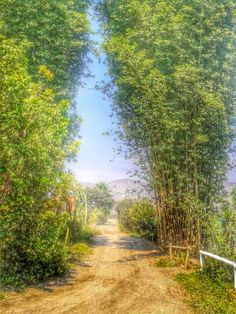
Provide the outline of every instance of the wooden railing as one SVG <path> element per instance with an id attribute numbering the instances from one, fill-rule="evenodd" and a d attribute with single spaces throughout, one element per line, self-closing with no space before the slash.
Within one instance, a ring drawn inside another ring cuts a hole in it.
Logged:
<path id="1" fill-rule="evenodd" d="M 195 247 L 185 246 L 187 247 L 175 245 L 169 244 L 167 247 L 170 260 L 174 259 L 173 258 L 173 249 L 182 250 L 186 252 L 185 256 L 185 260 L 184 265 L 187 269 L 190 253 L 194 248 Z"/>

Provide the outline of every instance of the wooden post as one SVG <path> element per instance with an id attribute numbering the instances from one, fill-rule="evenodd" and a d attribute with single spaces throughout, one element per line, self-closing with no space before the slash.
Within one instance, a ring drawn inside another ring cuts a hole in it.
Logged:
<path id="1" fill-rule="evenodd" d="M 169 246 L 169 257 L 172 262 L 173 257 L 172 248 L 172 243 L 170 243 Z"/>
<path id="2" fill-rule="evenodd" d="M 186 250 L 185 264 L 186 265 L 184 265 L 186 269 L 188 265 L 189 256 L 190 252 L 190 248 Z"/>
<path id="3" fill-rule="evenodd" d="M 236 268 L 234 268 L 234 289 L 236 292 Z"/>

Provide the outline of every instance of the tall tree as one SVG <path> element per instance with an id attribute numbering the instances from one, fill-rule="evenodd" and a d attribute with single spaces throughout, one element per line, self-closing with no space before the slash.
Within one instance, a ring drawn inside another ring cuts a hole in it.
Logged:
<path id="1" fill-rule="evenodd" d="M 58 235 L 62 232 L 59 224 L 50 234 L 51 240 L 57 247 L 57 253 L 54 246 L 48 247 L 45 244 L 44 232 L 39 233 L 43 223 L 45 208 L 56 212 L 52 200 L 64 197 L 64 190 L 70 191 L 69 181 L 64 169 L 66 160 L 72 158 L 77 151 L 78 142 L 75 138 L 78 127 L 78 118 L 73 110 L 73 98 L 76 84 L 79 84 L 84 67 L 84 62 L 88 45 L 87 35 L 88 25 L 86 17 L 87 1 L 82 0 L 78 1 L 37 1 L 25 0 L 21 1 L 9 0 L 0 0 L 0 131 L 1 135 L 0 170 L 0 266 L 17 276 L 23 273 L 35 273 L 48 275 L 58 271 L 60 267 L 65 268 L 64 247 L 59 248 Z M 50 219 L 54 219 L 57 226 L 55 215 L 51 214 Z M 52 268 L 48 271 L 48 260 Z M 37 230 L 37 242 L 35 231 Z"/>
<path id="2" fill-rule="evenodd" d="M 104 48 L 107 53 L 110 73 L 117 88 L 114 94 L 114 108 L 123 131 L 120 137 L 126 142 L 129 151 L 138 161 L 142 170 L 148 172 L 155 192 L 158 217 L 159 233 L 158 237 L 161 244 L 170 242 L 200 245 L 200 216 L 211 207 L 222 189 L 227 169 L 228 155 L 231 142 L 234 105 L 235 59 L 235 9 L 233 0 L 218 1 L 182 0 L 155 1 L 149 0 L 142 1 L 104 0 L 100 8 L 106 37 Z"/>
<path id="3" fill-rule="evenodd" d="M 24 0 L 20 1 L 14 0 L 0 0 L 0 18 L 2 26 L 0 31 L 7 37 L 14 38 L 19 42 L 26 39 L 28 43 L 27 56 L 29 59 L 29 66 L 30 74 L 37 78 L 39 66 L 46 65 L 49 70 L 53 73 L 52 79 L 49 85 L 53 88 L 55 93 L 61 97 L 67 97 L 73 93 L 80 77 L 84 66 L 85 54 L 88 48 L 88 22 L 86 16 L 86 12 L 88 4 L 88 0 L 72 0 L 68 1 L 62 0 L 54 0 L 50 1 L 40 0 Z"/>

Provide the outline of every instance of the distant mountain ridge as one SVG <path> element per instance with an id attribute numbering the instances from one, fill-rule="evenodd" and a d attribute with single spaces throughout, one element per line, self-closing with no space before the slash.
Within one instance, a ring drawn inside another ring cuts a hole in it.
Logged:
<path id="1" fill-rule="evenodd" d="M 128 178 L 123 178 L 125 179 L 114 180 L 107 183 L 109 189 L 112 194 L 113 198 L 115 201 L 119 201 L 127 198 L 129 199 L 150 198 L 154 199 L 154 195 L 150 192 L 147 191 L 141 183 L 136 180 Z M 236 186 L 236 182 L 226 182 L 225 187 L 226 192 L 229 192 Z M 81 185 L 87 187 L 91 187 L 95 185 L 96 184 L 90 183 L 81 183 Z"/>
<path id="2" fill-rule="evenodd" d="M 149 198 L 153 198 L 153 195 L 145 190 L 144 186 L 139 182 L 137 180 L 126 178 L 123 179 L 115 180 L 107 183 L 109 189 L 115 201 L 119 201 L 127 198 L 130 199 Z M 96 184 L 88 183 L 81 183 L 81 185 L 87 187 L 91 187 L 95 185 Z"/>
<path id="3" fill-rule="evenodd" d="M 108 183 L 109 190 L 110 190 L 112 194 L 115 201 L 119 201 L 126 198 L 132 199 L 147 198 L 153 198 L 152 194 L 148 192 L 145 188 L 145 186 L 138 181 L 136 180 L 126 178 L 126 179 L 115 180 Z"/>
<path id="4" fill-rule="evenodd" d="M 236 182 L 226 182 L 225 187 L 226 192 L 230 192 L 235 186 L 236 188 Z"/>

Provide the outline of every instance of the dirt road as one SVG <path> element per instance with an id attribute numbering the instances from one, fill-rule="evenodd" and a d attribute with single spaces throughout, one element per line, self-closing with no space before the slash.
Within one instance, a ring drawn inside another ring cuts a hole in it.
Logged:
<path id="1" fill-rule="evenodd" d="M 179 285 L 173 280 L 173 276 L 176 270 L 172 268 L 156 268 L 154 264 L 156 256 L 158 253 L 152 245 L 144 240 L 136 238 L 130 237 L 126 234 L 119 232 L 114 220 L 110 220 L 106 225 L 99 227 L 102 234 L 96 237 L 93 249 L 93 253 L 88 260 L 77 267 L 70 277 L 65 280 L 57 281 L 51 281 L 46 285 L 42 285 L 42 287 L 29 289 L 22 294 L 13 293 L 0 302 L 0 314 L 60 314 L 64 313 L 69 314 L 77 313 L 86 314 L 163 314 L 182 314 L 193 313 L 184 302 L 184 295 Z"/>

